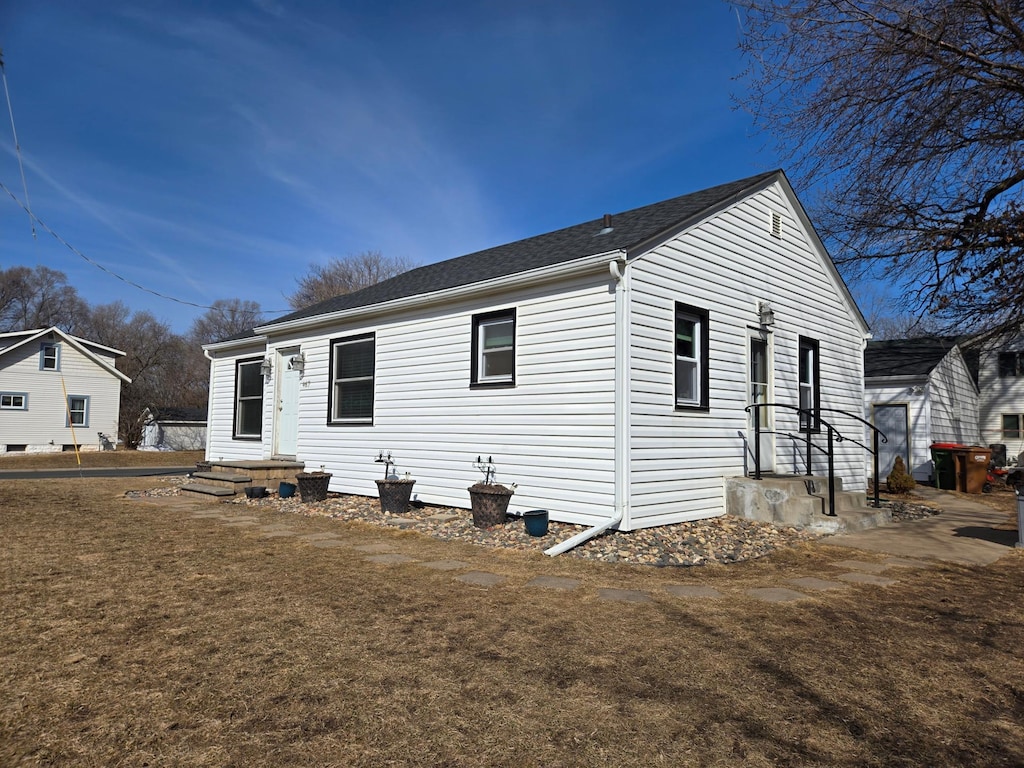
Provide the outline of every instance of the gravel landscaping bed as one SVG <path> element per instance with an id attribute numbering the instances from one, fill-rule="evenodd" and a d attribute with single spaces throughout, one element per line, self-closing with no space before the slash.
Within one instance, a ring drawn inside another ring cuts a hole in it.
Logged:
<path id="1" fill-rule="evenodd" d="M 779 548 L 819 538 L 814 534 L 793 527 L 773 525 L 726 515 L 719 518 L 628 532 L 609 531 L 561 555 L 602 561 L 660 566 L 692 566 L 713 563 L 732 563 L 761 557 Z M 547 536 L 535 537 L 528 534 L 522 519 L 510 516 L 505 524 L 486 529 L 475 528 L 468 509 L 428 506 L 413 508 L 404 516 L 382 514 L 377 498 L 331 493 L 324 502 L 303 503 L 299 498 L 282 499 L 274 493 L 258 500 L 238 497 L 224 503 L 235 506 L 258 508 L 286 515 L 322 516 L 335 519 L 401 527 L 440 539 L 468 542 L 482 546 L 540 552 L 587 529 L 583 526 L 550 521 Z M 131 492 L 133 496 L 162 496 L 179 494 L 179 484 L 171 480 L 164 487 L 149 491 Z"/>

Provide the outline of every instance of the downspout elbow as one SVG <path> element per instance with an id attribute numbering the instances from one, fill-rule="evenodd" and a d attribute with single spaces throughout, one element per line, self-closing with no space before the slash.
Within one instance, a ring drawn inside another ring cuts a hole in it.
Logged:
<path id="1" fill-rule="evenodd" d="M 574 536 L 544 551 L 544 554 L 548 556 L 555 556 L 574 548 L 579 545 L 618 525 L 622 521 L 623 515 L 621 511 L 605 522 L 593 527 Z"/>

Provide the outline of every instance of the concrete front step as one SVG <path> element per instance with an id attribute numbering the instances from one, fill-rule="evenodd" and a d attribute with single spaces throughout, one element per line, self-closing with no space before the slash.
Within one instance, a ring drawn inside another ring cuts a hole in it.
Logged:
<path id="1" fill-rule="evenodd" d="M 231 497 L 235 495 L 235 491 L 233 489 L 201 483 L 189 483 L 181 487 L 181 491 L 192 493 L 220 497 Z"/>
<path id="2" fill-rule="evenodd" d="M 866 493 L 842 491 L 841 480 L 836 479 L 835 507 L 836 515 L 828 515 L 828 482 L 826 478 L 797 476 L 783 476 L 773 475 L 757 480 L 746 477 L 726 478 L 727 513 L 741 517 L 803 528 L 819 533 L 833 533 L 868 528 L 891 521 L 891 513 L 886 509 L 876 509 L 867 507 Z"/>
<path id="3" fill-rule="evenodd" d="M 227 489 L 233 494 L 238 492 L 246 487 L 254 484 L 253 479 L 249 474 L 215 471 L 208 472 L 196 472 L 192 473 L 192 478 L 203 481 L 205 485 Z"/>

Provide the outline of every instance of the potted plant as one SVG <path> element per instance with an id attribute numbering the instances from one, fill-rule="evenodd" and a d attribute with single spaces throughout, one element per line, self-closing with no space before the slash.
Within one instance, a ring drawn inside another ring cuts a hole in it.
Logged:
<path id="1" fill-rule="evenodd" d="M 510 499 L 514 492 L 515 484 L 508 487 L 495 482 L 495 467 L 492 456 L 485 461 L 479 455 L 473 465 L 484 473 L 484 480 L 469 487 L 473 520 L 475 527 L 486 528 L 504 523 Z"/>
<path id="2" fill-rule="evenodd" d="M 320 470 L 313 472 L 301 472 L 296 474 L 297 486 L 303 503 L 322 501 L 326 500 L 329 484 L 332 474 L 324 471 L 322 464 Z"/>
<path id="3" fill-rule="evenodd" d="M 379 500 L 382 513 L 401 515 L 406 514 L 408 510 L 413 486 L 416 481 L 410 478 L 407 472 L 404 480 L 391 470 L 395 463 L 389 450 L 386 455 L 380 451 L 374 462 L 385 464 L 384 479 L 375 480 L 378 487 Z"/>

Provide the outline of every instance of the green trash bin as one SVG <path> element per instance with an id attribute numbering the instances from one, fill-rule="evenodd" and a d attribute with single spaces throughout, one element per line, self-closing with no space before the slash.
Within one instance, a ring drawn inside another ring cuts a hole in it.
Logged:
<path id="1" fill-rule="evenodd" d="M 954 455 L 954 450 L 964 450 L 967 446 L 954 443 L 935 443 L 930 446 L 933 464 L 933 480 L 936 488 L 948 490 L 957 490 L 957 470 Z"/>

